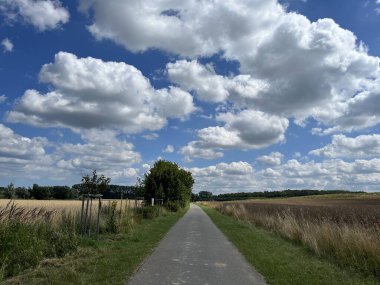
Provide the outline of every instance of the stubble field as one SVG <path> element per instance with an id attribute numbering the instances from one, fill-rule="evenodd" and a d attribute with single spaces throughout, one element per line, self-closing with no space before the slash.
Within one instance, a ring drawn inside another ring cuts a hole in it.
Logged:
<path id="1" fill-rule="evenodd" d="M 330 195 L 307 197 L 300 197 L 281 199 L 268 199 L 231 202 L 211 203 L 210 205 L 221 212 L 244 222 L 273 231 L 282 237 L 300 244 L 306 247 L 319 257 L 326 258 L 344 267 L 350 267 L 361 272 L 366 275 L 372 275 L 380 277 L 380 194 L 359 194 L 349 195 Z"/>

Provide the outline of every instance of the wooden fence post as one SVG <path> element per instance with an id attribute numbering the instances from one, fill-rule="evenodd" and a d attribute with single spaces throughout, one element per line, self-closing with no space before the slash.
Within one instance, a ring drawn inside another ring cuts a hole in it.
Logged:
<path id="1" fill-rule="evenodd" d="M 80 231 L 82 235 L 84 231 L 83 223 L 84 209 L 84 202 L 85 198 L 83 193 L 82 196 L 82 204 L 81 209 L 80 224 Z"/>
<path id="2" fill-rule="evenodd" d="M 86 201 L 87 199 L 86 204 L 85 216 L 84 223 L 84 233 L 88 232 L 87 231 L 88 214 L 89 200 L 89 194 L 86 194 Z"/>
<path id="3" fill-rule="evenodd" d="M 100 224 L 100 219 L 101 203 L 101 199 L 102 195 L 99 195 L 98 198 L 99 199 L 98 206 L 97 222 L 96 229 L 96 236 L 100 235 L 99 234 Z"/>

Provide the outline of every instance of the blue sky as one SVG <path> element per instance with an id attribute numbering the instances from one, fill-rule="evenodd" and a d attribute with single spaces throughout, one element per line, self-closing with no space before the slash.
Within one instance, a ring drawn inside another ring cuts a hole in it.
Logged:
<path id="1" fill-rule="evenodd" d="M 76 1 L 50 0 L 3 0 L 0 5 L 0 185 L 30 186 L 34 183 L 45 185 L 70 185 L 80 182 L 81 176 L 95 169 L 111 177 L 113 183 L 134 184 L 158 158 L 168 159 L 191 171 L 196 179 L 194 191 L 208 190 L 214 193 L 292 189 L 339 189 L 379 191 L 380 181 L 380 1 L 296 0 L 283 1 L 243 0 L 218 1 L 128 0 L 80 0 Z"/>

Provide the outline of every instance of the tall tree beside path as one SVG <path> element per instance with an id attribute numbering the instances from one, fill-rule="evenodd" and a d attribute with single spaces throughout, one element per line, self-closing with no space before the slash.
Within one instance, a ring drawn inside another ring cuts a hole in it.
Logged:
<path id="1" fill-rule="evenodd" d="M 194 181 L 191 172 L 182 169 L 175 163 L 163 160 L 157 160 L 154 165 L 144 176 L 143 184 L 145 191 L 144 196 L 145 200 L 149 201 L 153 198 L 158 199 L 163 199 L 165 205 L 169 206 L 174 204 L 184 208 L 190 201 Z"/>

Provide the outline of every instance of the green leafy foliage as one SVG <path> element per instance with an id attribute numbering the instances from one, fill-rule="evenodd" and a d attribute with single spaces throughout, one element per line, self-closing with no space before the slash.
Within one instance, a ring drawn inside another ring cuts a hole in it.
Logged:
<path id="1" fill-rule="evenodd" d="M 24 187 L 17 187 L 15 190 L 16 197 L 20 199 L 29 199 L 31 197 L 30 190 Z"/>
<path id="2" fill-rule="evenodd" d="M 15 196 L 15 188 L 13 183 L 10 183 L 5 189 L 4 193 L 4 197 L 9 199 L 13 199 Z"/>
<path id="3" fill-rule="evenodd" d="M 213 196 L 212 192 L 206 191 L 200 191 L 198 194 L 198 200 L 201 201 L 208 201 L 212 200 Z"/>
<path id="4" fill-rule="evenodd" d="M 162 207 L 160 206 L 148 206 L 143 208 L 143 218 L 149 219 L 153 219 L 161 215 L 162 211 Z"/>
<path id="5" fill-rule="evenodd" d="M 150 201 L 152 198 L 157 199 L 163 199 L 165 204 L 174 203 L 178 203 L 180 207 L 185 207 L 190 202 L 193 183 L 194 185 L 194 180 L 190 172 L 182 169 L 175 163 L 163 160 L 155 161 L 155 163 L 148 173 L 146 173 L 142 182 L 145 190 L 144 197 L 146 201 Z"/>
<path id="6" fill-rule="evenodd" d="M 106 232 L 112 233 L 116 233 L 119 232 L 119 225 L 118 221 L 119 213 L 117 209 L 117 203 L 118 202 L 114 201 L 108 205 L 107 205 L 102 208 L 102 214 L 105 218 L 106 222 Z"/>
<path id="7" fill-rule="evenodd" d="M 92 175 L 88 175 L 83 176 L 82 181 L 80 192 L 80 194 L 101 194 L 107 190 L 108 186 L 111 181 L 111 178 L 106 178 L 103 174 L 99 176 L 96 170 L 93 170 Z"/>

